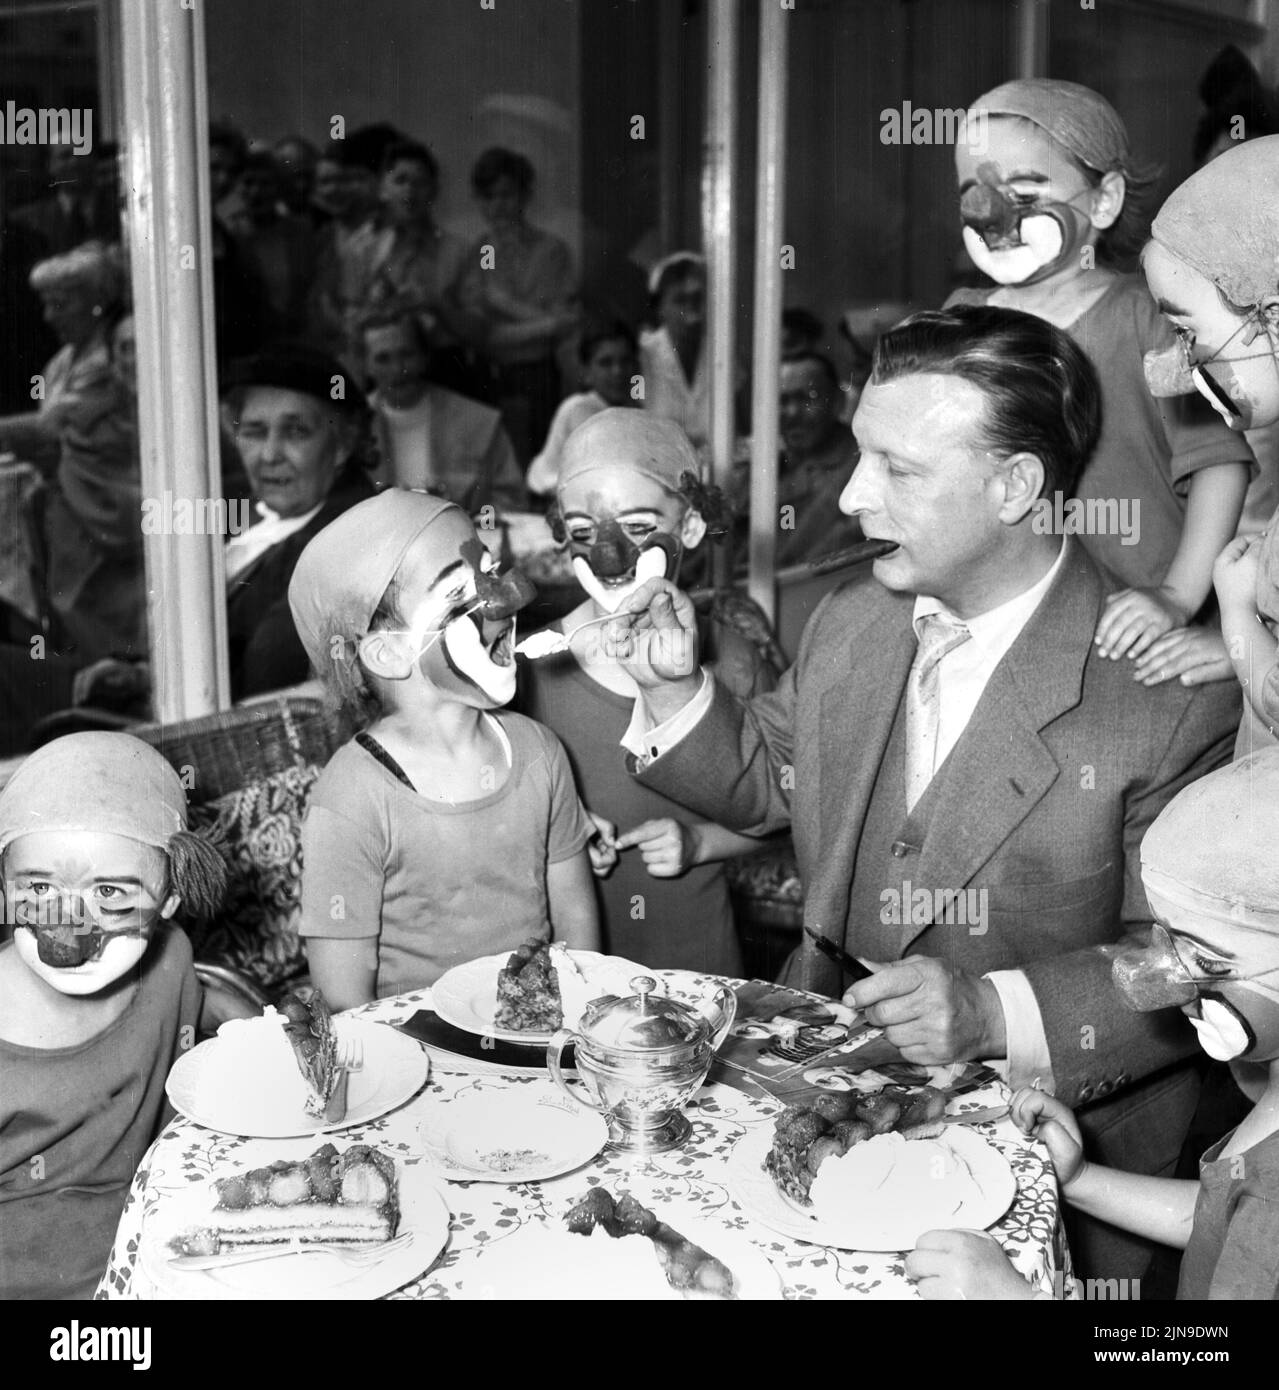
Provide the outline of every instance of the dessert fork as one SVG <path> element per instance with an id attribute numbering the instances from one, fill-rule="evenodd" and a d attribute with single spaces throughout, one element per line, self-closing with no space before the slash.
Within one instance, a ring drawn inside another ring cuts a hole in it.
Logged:
<path id="1" fill-rule="evenodd" d="M 614 612 L 578 624 L 566 633 L 556 633 L 544 631 L 531 634 L 517 643 L 514 650 L 516 654 L 523 656 L 527 659 L 534 660 L 561 653 L 568 650 L 572 640 L 579 632 L 590 626 L 611 621 L 620 616 Z"/>
<path id="2" fill-rule="evenodd" d="M 359 1035 L 338 1039 L 337 1054 L 338 1074 L 331 1094 L 324 1111 L 325 1123 L 339 1123 L 346 1117 L 349 1073 L 363 1069 L 364 1061 L 363 1042 Z"/>
<path id="3" fill-rule="evenodd" d="M 408 1247 L 414 1239 L 413 1231 L 403 1231 L 392 1240 L 370 1247 L 353 1247 L 337 1244 L 305 1243 L 291 1243 L 251 1250 L 204 1256 L 174 1256 L 168 1262 L 173 1268 L 188 1271 L 213 1270 L 288 1256 L 320 1253 L 331 1255 L 347 1265 L 359 1267 L 373 1264 L 387 1254 Z"/>

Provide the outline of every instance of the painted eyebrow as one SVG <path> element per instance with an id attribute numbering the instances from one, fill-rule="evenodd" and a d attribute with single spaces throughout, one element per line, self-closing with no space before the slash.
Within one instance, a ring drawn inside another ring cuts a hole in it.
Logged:
<path id="1" fill-rule="evenodd" d="M 1183 317 L 1192 317 L 1192 311 L 1178 306 L 1160 297 L 1156 301 L 1157 306 L 1160 311 L 1165 314 Z"/>
<path id="2" fill-rule="evenodd" d="M 467 562 L 460 560 L 451 563 L 444 568 L 431 583 L 430 588 L 434 590 L 459 571 L 467 568 Z"/>
<path id="3" fill-rule="evenodd" d="M 1175 941 L 1180 940 L 1188 942 L 1210 954 L 1226 961 L 1234 962 L 1238 957 L 1218 946 L 1209 943 L 1187 932 L 1169 927 L 1168 929 Z"/>
<path id="4" fill-rule="evenodd" d="M 140 879 L 127 875 L 103 875 L 95 877 L 92 881 L 96 885 L 105 884 L 129 886 L 140 888 L 144 886 Z M 21 878 L 39 878 L 52 879 L 57 877 L 57 872 L 51 869 L 39 868 L 28 868 L 19 870 L 15 876 Z"/>

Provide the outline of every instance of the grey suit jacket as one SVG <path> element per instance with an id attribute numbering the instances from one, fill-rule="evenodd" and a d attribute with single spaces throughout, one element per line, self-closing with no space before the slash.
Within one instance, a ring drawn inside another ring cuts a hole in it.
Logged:
<path id="1" fill-rule="evenodd" d="M 1151 920 L 1140 878 L 1140 843 L 1145 830 L 1180 787 L 1229 760 L 1240 700 L 1233 681 L 1188 690 L 1175 681 L 1149 690 L 1132 682 L 1132 662 L 1100 659 L 1092 640 L 1108 585 L 1081 547 L 1069 541 L 1070 550 L 1051 589 L 994 673 L 947 767 L 924 852 L 913 859 L 919 881 L 987 891 L 988 913 L 984 935 L 907 916 L 906 926 L 847 920 L 854 861 L 875 780 L 916 649 L 912 596 L 891 593 L 866 576 L 823 599 L 806 627 L 797 661 L 774 692 L 744 704 L 716 688 L 712 707 L 687 738 L 639 773 L 642 780 L 718 822 L 753 832 L 791 826 L 805 890 L 805 921 L 867 959 L 896 959 L 913 952 L 945 958 L 970 971 L 1021 968 L 1033 988 L 1044 1022 L 1059 1097 L 1071 1105 L 1088 1104 L 1195 1052 L 1194 1034 L 1176 1011 L 1140 1015 L 1129 1010 L 1111 983 L 1109 958 L 1096 948 L 1145 929 Z M 806 941 L 788 965 L 787 981 L 831 996 L 840 992 L 839 972 Z"/>

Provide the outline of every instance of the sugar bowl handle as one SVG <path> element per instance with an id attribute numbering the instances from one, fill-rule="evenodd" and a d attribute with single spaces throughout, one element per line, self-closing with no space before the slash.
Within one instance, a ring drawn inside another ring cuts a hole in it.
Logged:
<path id="1" fill-rule="evenodd" d="M 570 1030 L 561 1028 L 552 1035 L 547 1045 L 547 1067 L 552 1079 L 573 1102 L 602 1114 L 607 1113 L 603 1106 L 590 1099 L 585 1086 L 580 1084 L 575 1088 L 570 1086 L 562 1068 L 562 1053 L 565 1047 L 580 1042 L 576 1034 Z"/>

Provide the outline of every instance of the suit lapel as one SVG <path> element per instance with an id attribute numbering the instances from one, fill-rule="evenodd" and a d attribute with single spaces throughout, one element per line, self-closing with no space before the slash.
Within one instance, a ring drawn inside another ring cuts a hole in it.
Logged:
<path id="1" fill-rule="evenodd" d="M 931 828 L 916 871 L 922 885 L 960 891 L 1012 835 L 1053 785 L 1062 771 L 1039 731 L 1080 702 L 1084 667 L 1091 649 L 1101 592 L 1099 576 L 1081 548 L 1068 541 L 1070 548 L 1057 579 L 988 682 L 970 722 L 946 762 L 931 815 Z M 906 914 L 902 945 L 904 955 L 912 941 L 927 928 Z"/>
<path id="2" fill-rule="evenodd" d="M 836 674 L 820 695 L 819 852 L 814 866 L 820 891 L 810 894 L 809 923 L 842 947 L 855 859 L 879 767 L 883 761 L 916 646 L 911 620 L 913 604 L 897 603 L 850 639 L 852 647 L 847 666 Z M 828 920 L 814 920 L 812 909 Z"/>

